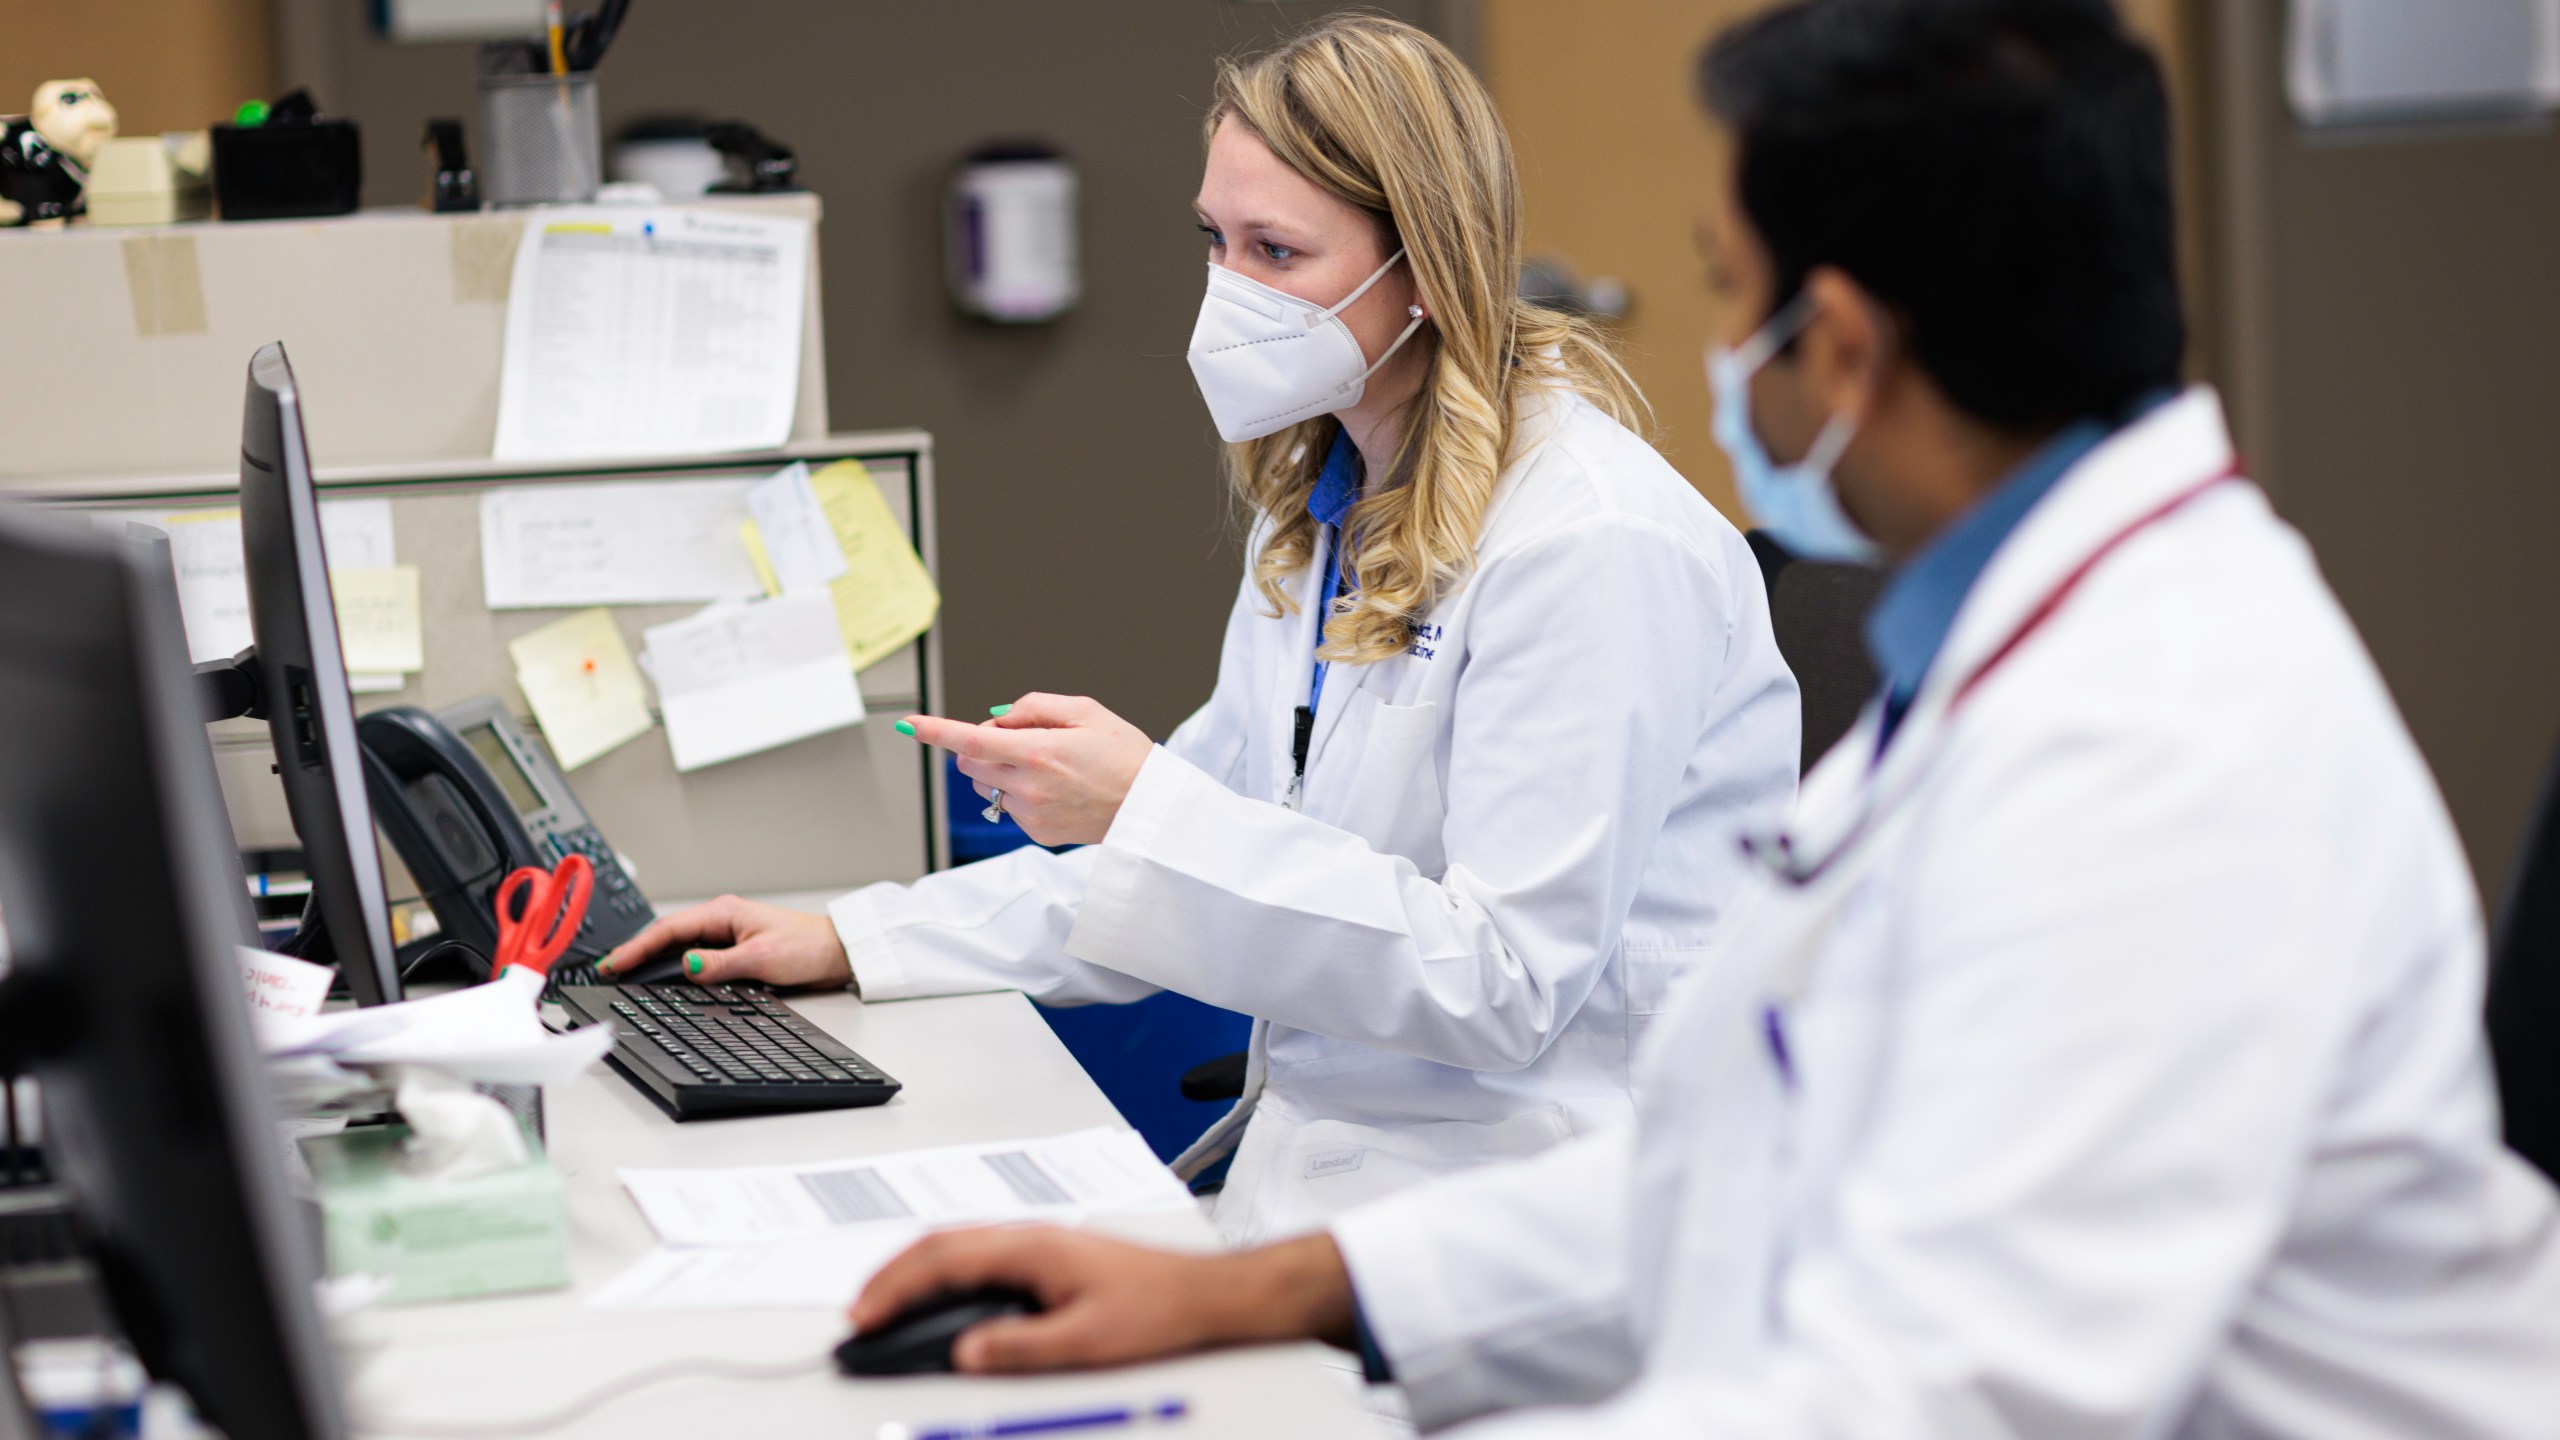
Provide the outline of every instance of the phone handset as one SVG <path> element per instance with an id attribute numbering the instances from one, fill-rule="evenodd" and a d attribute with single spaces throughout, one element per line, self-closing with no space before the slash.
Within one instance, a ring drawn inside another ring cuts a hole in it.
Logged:
<path id="1" fill-rule="evenodd" d="M 499 887 L 513 870 L 526 867 L 549 870 L 568 854 L 583 854 L 595 871 L 593 898 L 577 937 L 551 971 L 555 982 L 576 982 L 590 973 L 592 961 L 645 926 L 654 914 L 547 754 L 526 734 L 496 697 L 482 697 L 433 713 L 414 707 L 391 707 L 367 713 L 358 724 L 376 820 L 410 871 L 438 921 L 441 940 L 458 941 L 478 958 L 482 974 L 499 943 L 494 907 Z"/>

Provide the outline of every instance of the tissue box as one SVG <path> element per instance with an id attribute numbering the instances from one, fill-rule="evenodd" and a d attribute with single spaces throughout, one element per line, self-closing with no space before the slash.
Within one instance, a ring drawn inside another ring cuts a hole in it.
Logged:
<path id="1" fill-rule="evenodd" d="M 383 1124 L 300 1141 L 320 1207 L 328 1270 L 333 1275 L 365 1273 L 390 1281 L 389 1301 L 412 1302 L 560 1288 L 570 1283 L 565 1182 L 542 1158 L 508 1170 L 461 1180 L 419 1178 L 403 1170 L 401 1149 L 407 1127 Z"/>
<path id="2" fill-rule="evenodd" d="M 212 212 L 212 189 L 207 173 L 210 163 L 209 139 L 203 131 L 107 140 L 91 166 L 84 189 L 89 224 L 104 226 L 156 225 L 204 219 Z"/>

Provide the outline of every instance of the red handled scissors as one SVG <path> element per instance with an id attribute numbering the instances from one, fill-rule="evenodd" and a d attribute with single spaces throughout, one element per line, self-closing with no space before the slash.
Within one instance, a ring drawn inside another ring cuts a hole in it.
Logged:
<path id="1" fill-rule="evenodd" d="M 510 966 L 519 965 L 546 977 L 552 964 L 566 951 L 586 915 L 593 883 L 593 867 L 585 856 L 572 853 L 563 858 L 555 871 L 526 867 L 515 870 L 503 881 L 494 899 L 499 939 L 491 974 L 493 979 Z"/>

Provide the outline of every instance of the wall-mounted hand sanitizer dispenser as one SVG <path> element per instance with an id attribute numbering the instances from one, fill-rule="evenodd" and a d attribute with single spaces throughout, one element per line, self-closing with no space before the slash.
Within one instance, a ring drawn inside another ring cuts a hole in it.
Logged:
<path id="1" fill-rule="evenodd" d="M 1071 309 L 1081 295 L 1077 241 L 1077 176 L 1072 164 L 1055 150 L 1033 142 L 984 146 L 961 162 L 951 181 L 945 215 L 946 272 L 954 303 L 965 313 L 998 323 L 1033 324 L 1055 320 Z"/>

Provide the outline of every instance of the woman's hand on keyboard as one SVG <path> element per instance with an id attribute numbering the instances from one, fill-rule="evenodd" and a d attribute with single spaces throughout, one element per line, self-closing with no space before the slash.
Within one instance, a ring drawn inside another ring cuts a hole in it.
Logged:
<path id="1" fill-rule="evenodd" d="M 699 985 L 751 979 L 778 986 L 843 986 L 852 980 L 848 959 L 830 918 L 724 895 L 717 899 L 660 917 L 597 964 L 598 978 L 610 981 L 668 952 L 681 952 L 681 974 Z"/>

